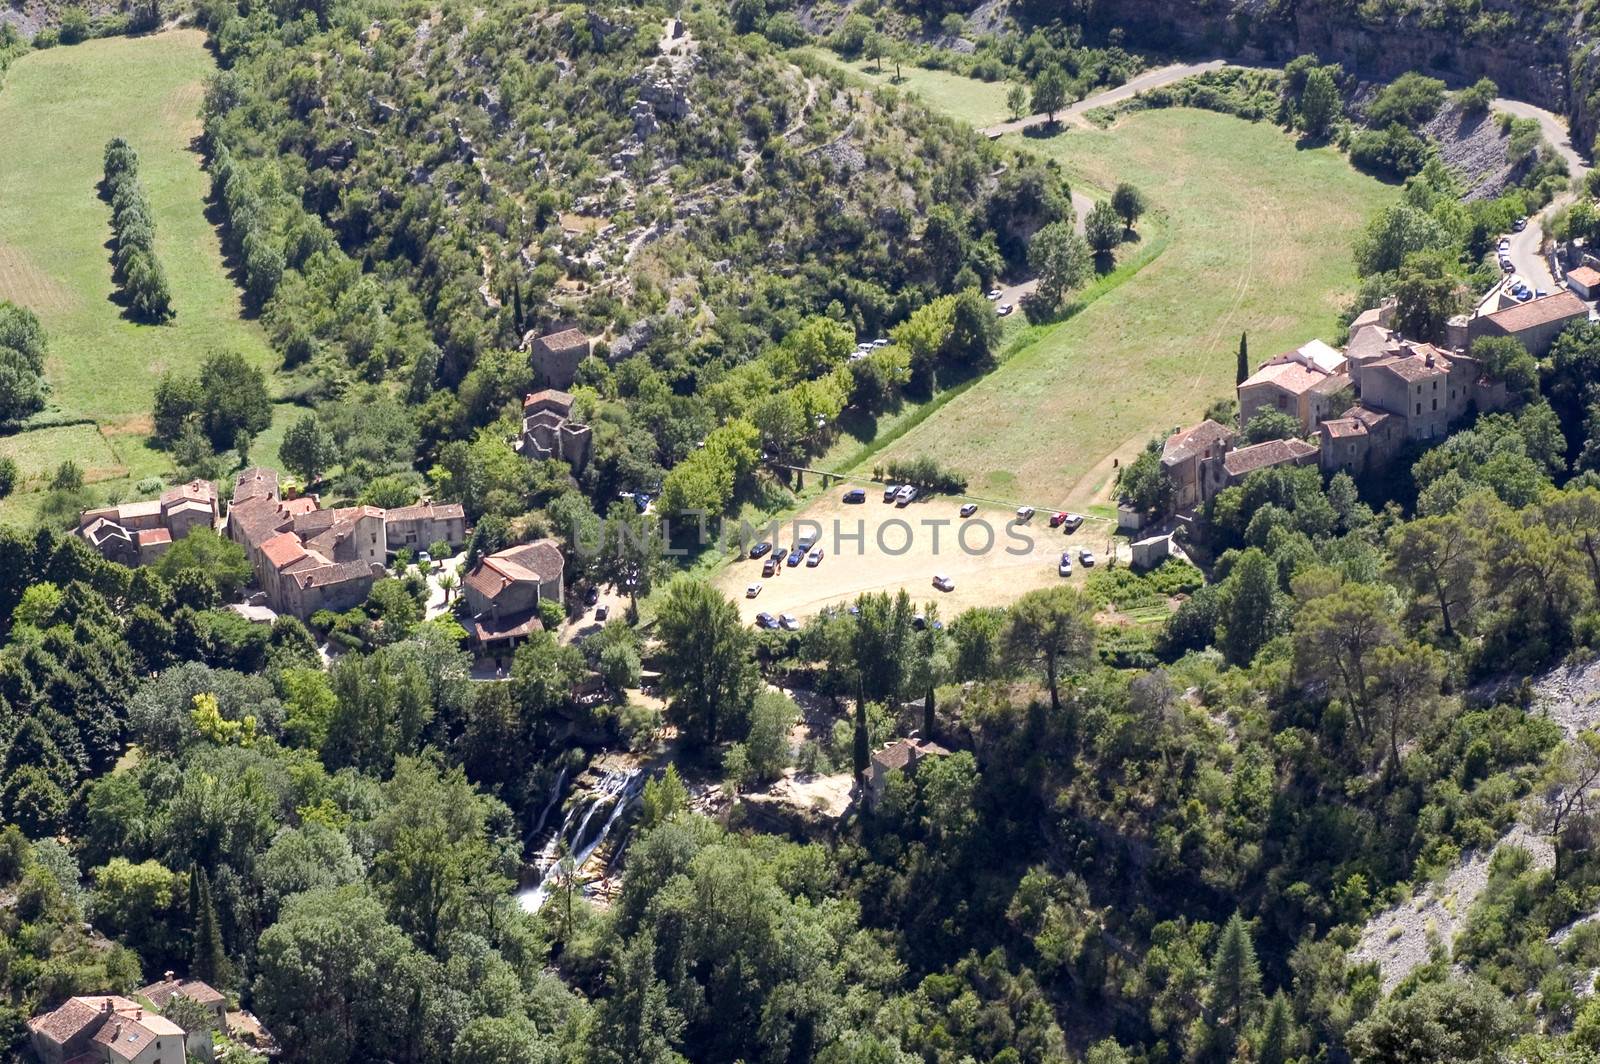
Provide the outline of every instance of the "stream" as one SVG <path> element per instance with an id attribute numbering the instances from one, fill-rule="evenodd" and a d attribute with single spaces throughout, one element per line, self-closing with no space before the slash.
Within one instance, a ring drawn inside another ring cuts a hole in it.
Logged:
<path id="1" fill-rule="evenodd" d="M 644 775 L 640 769 L 608 770 L 591 789 L 568 803 L 561 825 L 547 839 L 530 864 L 536 877 L 517 894 L 518 903 L 526 911 L 537 912 L 549 897 L 555 886 L 553 873 L 561 859 L 563 843 L 571 858 L 574 874 L 579 874 L 592 856 L 609 838 L 642 791 Z M 534 829 L 535 836 L 542 829 L 560 795 L 566 777 L 563 771 Z"/>

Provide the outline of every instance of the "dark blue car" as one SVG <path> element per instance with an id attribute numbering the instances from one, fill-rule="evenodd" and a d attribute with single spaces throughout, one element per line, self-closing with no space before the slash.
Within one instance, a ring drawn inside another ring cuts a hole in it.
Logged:
<path id="1" fill-rule="evenodd" d="M 801 548 L 797 546 L 789 554 L 787 560 L 787 565 L 791 567 L 798 566 L 805 556 L 805 551 Z"/>
<path id="2" fill-rule="evenodd" d="M 846 492 L 843 497 L 843 502 L 850 504 L 864 503 L 866 496 L 864 489 L 856 488 Z"/>
<path id="3" fill-rule="evenodd" d="M 754 559 L 759 559 L 772 550 L 772 543 L 765 541 L 757 543 L 751 547 L 749 554 L 749 558 Z"/>

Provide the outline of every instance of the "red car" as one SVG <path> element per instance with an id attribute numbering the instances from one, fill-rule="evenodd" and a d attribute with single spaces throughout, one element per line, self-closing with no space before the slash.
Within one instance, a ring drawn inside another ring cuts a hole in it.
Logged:
<path id="1" fill-rule="evenodd" d="M 1068 518 L 1068 512 L 1057 512 L 1049 519 L 1049 527 L 1056 528 L 1062 525 Z"/>

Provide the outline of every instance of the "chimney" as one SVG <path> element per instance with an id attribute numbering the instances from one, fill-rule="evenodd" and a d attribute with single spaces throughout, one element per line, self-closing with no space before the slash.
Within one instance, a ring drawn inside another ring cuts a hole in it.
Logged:
<path id="1" fill-rule="evenodd" d="M 175 980 L 175 972 L 172 970 L 168 970 L 164 972 L 164 980 L 170 982 Z"/>
<path id="2" fill-rule="evenodd" d="M 102 1000 L 101 1005 L 101 1011 L 104 1013 L 108 1013 L 112 1011 L 112 1004 L 109 997 Z"/>
<path id="3" fill-rule="evenodd" d="M 1430 351 L 1425 357 L 1426 365 L 1430 368 L 1434 367 L 1435 363 L 1434 355 Z"/>

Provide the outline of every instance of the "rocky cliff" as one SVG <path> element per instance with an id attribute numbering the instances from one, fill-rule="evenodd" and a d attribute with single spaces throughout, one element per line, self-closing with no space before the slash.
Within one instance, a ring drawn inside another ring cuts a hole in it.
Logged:
<path id="1" fill-rule="evenodd" d="M 1382 5 L 1351 0 L 1091 0 L 1087 7 L 1074 0 L 1022 0 L 1019 12 L 1026 20 L 1083 19 L 1094 34 L 1118 31 L 1130 46 L 1277 64 L 1307 52 L 1340 64 L 1363 80 L 1389 80 L 1409 70 L 1425 72 L 1458 87 L 1489 76 L 1505 95 L 1569 114 L 1573 122 L 1576 143 L 1586 147 L 1592 142 L 1600 109 L 1600 48 L 1587 43 L 1577 5 L 1569 0 L 1484 0 L 1478 5 L 1447 5 L 1434 0 L 1396 0 Z"/>

